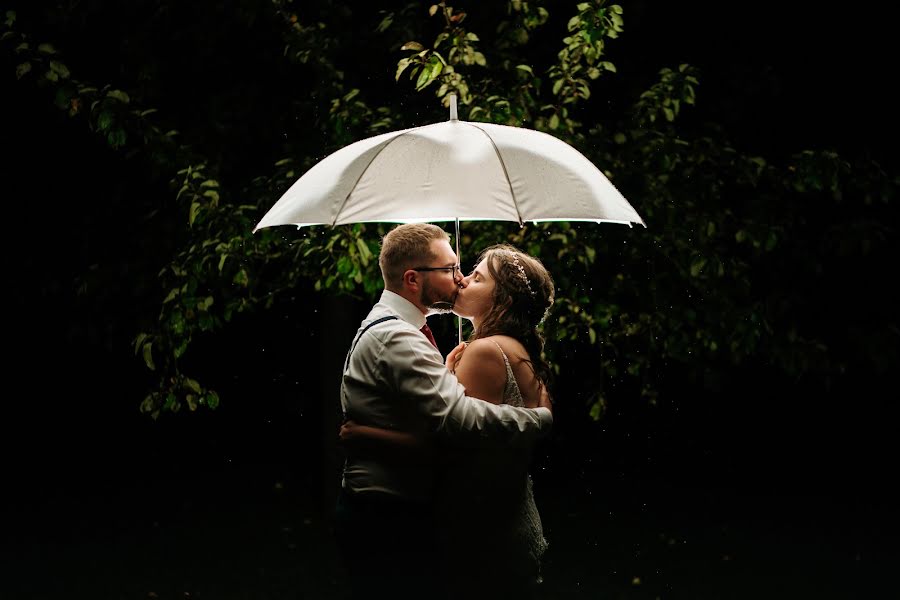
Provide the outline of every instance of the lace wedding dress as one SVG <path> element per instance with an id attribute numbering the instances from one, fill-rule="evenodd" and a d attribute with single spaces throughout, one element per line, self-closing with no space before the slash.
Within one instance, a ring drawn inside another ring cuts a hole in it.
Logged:
<path id="1" fill-rule="evenodd" d="M 528 472 L 531 459 L 531 447 L 510 445 L 501 447 L 446 448 L 444 454 L 444 475 L 438 495 L 438 516 L 451 586 L 455 584 L 471 598 L 477 589 L 487 596 L 495 589 L 511 595 L 516 589 L 531 590 L 540 580 L 540 561 L 548 545 L 543 533 L 541 520 L 534 500 L 531 477 Z M 506 383 L 503 397 L 504 403 L 514 406 L 524 406 L 524 400 L 507 357 L 501 348 L 506 368 Z"/>

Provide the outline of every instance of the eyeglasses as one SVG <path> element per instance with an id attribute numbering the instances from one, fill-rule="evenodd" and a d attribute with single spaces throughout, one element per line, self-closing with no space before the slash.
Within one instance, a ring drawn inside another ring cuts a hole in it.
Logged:
<path id="1" fill-rule="evenodd" d="M 411 269 L 417 271 L 444 271 L 451 272 L 455 280 L 456 277 L 459 272 L 461 277 L 461 268 L 459 264 L 458 265 L 443 267 L 421 267 Z"/>

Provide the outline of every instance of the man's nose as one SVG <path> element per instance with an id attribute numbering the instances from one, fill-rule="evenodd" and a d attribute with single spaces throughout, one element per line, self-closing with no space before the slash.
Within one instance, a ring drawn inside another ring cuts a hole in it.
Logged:
<path id="1" fill-rule="evenodd" d="M 460 274 L 458 279 L 457 280 L 457 284 L 460 288 L 464 288 L 467 287 L 468 283 L 468 278 L 464 277 Z"/>

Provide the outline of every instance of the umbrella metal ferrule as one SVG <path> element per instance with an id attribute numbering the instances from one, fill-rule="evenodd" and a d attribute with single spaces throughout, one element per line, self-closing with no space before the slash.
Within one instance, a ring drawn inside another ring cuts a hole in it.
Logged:
<path id="1" fill-rule="evenodd" d="M 457 98 L 456 94 L 449 94 L 450 104 L 450 122 L 458 121 L 457 102 Z"/>

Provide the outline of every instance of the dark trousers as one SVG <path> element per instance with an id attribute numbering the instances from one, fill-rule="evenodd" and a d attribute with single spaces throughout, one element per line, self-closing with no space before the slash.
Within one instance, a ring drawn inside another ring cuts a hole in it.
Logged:
<path id="1" fill-rule="evenodd" d="M 435 576 L 440 558 L 437 554 L 433 521 L 432 508 L 427 505 L 409 502 L 378 494 L 354 494 L 342 489 L 339 495 L 335 511 L 334 527 L 338 546 L 349 575 L 353 599 L 423 599 L 440 597 L 442 587 Z"/>

